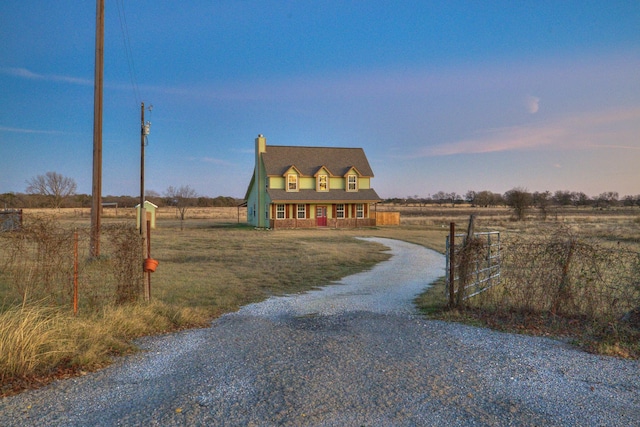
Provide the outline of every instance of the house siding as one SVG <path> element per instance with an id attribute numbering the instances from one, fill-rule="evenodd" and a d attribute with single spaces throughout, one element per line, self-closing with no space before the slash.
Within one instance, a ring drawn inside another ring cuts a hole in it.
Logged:
<path id="1" fill-rule="evenodd" d="M 265 138 L 261 134 L 256 140 L 256 163 L 253 176 L 245 197 L 247 201 L 247 221 L 256 227 L 283 228 L 313 228 L 325 225 L 315 217 L 318 206 L 326 207 L 326 226 L 332 228 L 372 227 L 376 225 L 375 215 L 372 215 L 371 205 L 378 202 L 379 198 L 370 185 L 373 174 L 362 149 L 324 147 L 295 147 L 267 146 Z M 318 191 L 318 175 L 327 175 L 328 190 Z M 349 176 L 357 176 L 357 189 L 347 191 Z M 289 190 L 288 177 L 292 174 L 297 176 L 297 187 Z M 337 204 L 344 205 L 344 217 L 337 218 Z M 298 205 L 305 205 L 305 218 L 298 218 Z M 363 205 L 363 218 L 357 218 L 357 205 Z M 279 210 L 282 218 L 277 218 Z"/>
<path id="2" fill-rule="evenodd" d="M 363 218 L 357 218 L 357 204 L 345 204 L 344 210 L 345 218 L 337 218 L 337 204 L 305 204 L 305 210 L 306 218 L 297 218 L 297 203 L 275 203 L 271 205 L 269 227 L 273 229 L 277 228 L 281 229 L 288 228 L 314 228 L 318 227 L 317 219 L 315 213 L 318 206 L 327 206 L 327 228 L 345 228 L 372 227 L 376 225 L 375 213 L 368 204 L 363 204 Z M 277 205 L 284 205 L 285 218 L 277 218 Z"/>

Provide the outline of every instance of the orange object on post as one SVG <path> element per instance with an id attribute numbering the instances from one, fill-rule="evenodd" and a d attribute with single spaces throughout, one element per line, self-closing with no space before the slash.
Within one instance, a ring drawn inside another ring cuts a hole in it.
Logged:
<path id="1" fill-rule="evenodd" d="M 145 258 L 143 268 L 145 272 L 155 272 L 156 269 L 159 263 L 157 260 L 150 258 Z"/>

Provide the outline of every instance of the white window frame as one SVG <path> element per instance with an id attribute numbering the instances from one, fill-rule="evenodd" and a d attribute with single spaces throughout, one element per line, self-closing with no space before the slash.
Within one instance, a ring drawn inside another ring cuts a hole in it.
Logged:
<path id="1" fill-rule="evenodd" d="M 322 174 L 317 176 L 317 191 L 329 191 L 329 176 L 325 174 Z M 325 188 L 323 190 L 322 185 L 322 179 L 324 179 L 324 184 Z"/>
<path id="2" fill-rule="evenodd" d="M 336 217 L 340 219 L 346 218 L 345 217 L 345 204 L 337 204 L 336 207 Z"/>
<path id="3" fill-rule="evenodd" d="M 347 176 L 347 191 L 358 191 L 358 179 L 357 175 L 353 174 L 351 174 Z M 353 183 L 352 181 L 353 178 Z"/>
<path id="4" fill-rule="evenodd" d="M 287 192 L 297 192 L 298 190 L 298 175 L 296 174 L 287 174 L 287 179 L 286 186 Z M 293 183 L 293 187 L 292 189 L 292 185 Z"/>
<path id="5" fill-rule="evenodd" d="M 364 218 L 364 204 L 356 204 L 356 218 Z"/>
<path id="6" fill-rule="evenodd" d="M 297 204 L 297 219 L 305 219 L 306 217 L 306 205 L 304 204 Z"/>
<path id="7" fill-rule="evenodd" d="M 285 205 L 283 204 L 277 204 L 276 207 L 276 219 L 285 219 L 286 215 L 285 214 Z"/>

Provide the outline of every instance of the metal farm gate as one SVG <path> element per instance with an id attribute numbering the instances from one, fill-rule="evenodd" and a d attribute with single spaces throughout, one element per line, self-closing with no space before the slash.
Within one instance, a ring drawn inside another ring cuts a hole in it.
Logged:
<path id="1" fill-rule="evenodd" d="M 5 209 L 0 212 L 0 231 L 11 231 L 18 230 L 22 228 L 23 217 L 23 213 L 22 209 Z"/>
<path id="2" fill-rule="evenodd" d="M 455 225 L 451 223 L 451 231 L 446 240 L 446 248 L 447 292 L 451 306 L 460 305 L 464 300 L 477 295 L 498 284 L 500 280 L 501 254 L 500 232 L 490 232 L 459 234 L 455 234 Z"/>

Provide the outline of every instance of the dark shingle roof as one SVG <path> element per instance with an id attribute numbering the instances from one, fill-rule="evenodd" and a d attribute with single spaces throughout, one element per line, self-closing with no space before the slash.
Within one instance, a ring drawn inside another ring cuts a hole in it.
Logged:
<path id="1" fill-rule="evenodd" d="M 361 189 L 356 192 L 348 192 L 344 190 L 333 190 L 326 192 L 320 192 L 313 190 L 300 190 L 296 192 L 288 192 L 283 189 L 273 189 L 269 188 L 267 191 L 273 203 L 284 202 L 323 202 L 327 203 L 334 202 L 347 202 L 351 203 L 356 202 L 377 202 L 381 200 L 374 189 Z"/>
<path id="2" fill-rule="evenodd" d="M 323 165 L 335 176 L 344 176 L 354 166 L 362 176 L 374 177 L 373 172 L 362 148 L 313 147 L 283 146 L 268 146 L 262 156 L 267 175 L 274 176 L 283 176 L 291 166 L 295 166 L 304 176 L 313 176 Z"/>

